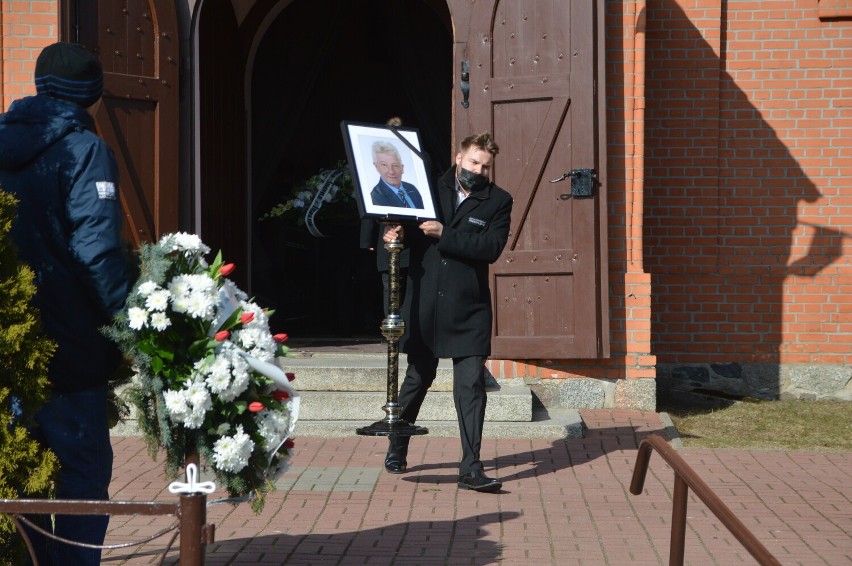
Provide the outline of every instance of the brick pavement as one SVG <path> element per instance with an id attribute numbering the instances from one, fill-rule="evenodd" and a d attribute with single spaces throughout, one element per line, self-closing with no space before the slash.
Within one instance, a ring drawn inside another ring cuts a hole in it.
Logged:
<path id="1" fill-rule="evenodd" d="M 291 469 L 285 474 L 260 515 L 253 514 L 248 505 L 218 504 L 208 508 L 208 521 L 216 525 L 216 542 L 207 548 L 206 564 L 370 565 L 562 564 L 668 564 L 673 473 L 658 455 L 653 455 L 642 496 L 630 495 L 629 486 L 639 440 L 649 433 L 666 433 L 658 414 L 618 410 L 582 411 L 588 429 L 583 439 L 552 441 L 534 439 L 484 440 L 481 453 L 488 473 L 501 478 L 505 485 L 499 494 L 478 494 L 455 487 L 458 440 L 424 437 L 412 441 L 408 473 L 397 477 L 381 471 L 386 439 L 354 436 L 346 438 L 299 438 Z M 683 449 L 679 453 L 783 564 L 852 564 L 852 455 L 802 452 Z M 114 438 L 116 464 L 111 496 L 117 500 L 171 499 L 160 462 L 151 461 L 140 438 Z M 700 501 L 690 496 L 686 541 L 686 564 L 754 564 L 750 556 Z M 172 523 L 170 518 L 112 517 L 107 544 L 120 544 L 152 534 Z M 163 538 L 137 548 L 129 559 L 127 549 L 106 552 L 103 564 L 156 564 L 162 558 Z M 166 557 L 165 564 L 178 563 L 174 549 Z"/>

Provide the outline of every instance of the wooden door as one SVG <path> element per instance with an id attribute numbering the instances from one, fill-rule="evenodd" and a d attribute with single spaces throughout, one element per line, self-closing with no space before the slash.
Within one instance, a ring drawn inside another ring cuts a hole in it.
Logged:
<path id="1" fill-rule="evenodd" d="M 124 238 L 136 248 L 143 241 L 151 241 L 178 228 L 179 94 L 179 41 L 177 20 L 174 3 L 168 0 L 64 0 L 61 6 L 62 39 L 83 44 L 98 55 L 104 70 L 104 99 L 95 118 L 99 133 L 114 151 L 119 165 L 121 198 L 126 217 Z"/>
<path id="2" fill-rule="evenodd" d="M 494 305 L 493 356 L 506 359 L 593 358 L 609 356 L 606 280 L 606 235 L 603 52 L 603 0 L 450 0 L 456 32 L 454 56 L 457 73 L 454 92 L 454 140 L 474 132 L 491 131 L 501 149 L 493 169 L 495 182 L 509 191 L 515 198 L 509 244 L 490 272 Z M 579 198 L 571 196 L 571 179 L 552 184 L 548 182 L 578 168 L 595 169 L 600 183 L 594 197 Z M 461 72 L 468 69 L 469 93 L 465 104 Z"/>

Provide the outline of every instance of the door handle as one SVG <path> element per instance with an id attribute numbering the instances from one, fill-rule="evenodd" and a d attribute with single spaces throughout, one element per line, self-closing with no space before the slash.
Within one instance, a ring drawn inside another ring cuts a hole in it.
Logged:
<path id="1" fill-rule="evenodd" d="M 470 90 L 469 75 L 469 63 L 466 59 L 461 62 L 462 67 L 460 87 L 463 95 L 462 105 L 464 109 L 469 107 L 469 94 Z"/>

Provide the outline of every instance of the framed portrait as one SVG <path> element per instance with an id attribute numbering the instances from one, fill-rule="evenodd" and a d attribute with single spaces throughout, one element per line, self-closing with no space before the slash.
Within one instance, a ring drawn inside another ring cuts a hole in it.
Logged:
<path id="1" fill-rule="evenodd" d="M 358 194 L 359 211 L 362 218 L 371 218 L 391 220 L 433 220 L 437 218 L 431 185 L 418 130 L 413 128 L 343 121 L 341 125 L 354 186 Z"/>

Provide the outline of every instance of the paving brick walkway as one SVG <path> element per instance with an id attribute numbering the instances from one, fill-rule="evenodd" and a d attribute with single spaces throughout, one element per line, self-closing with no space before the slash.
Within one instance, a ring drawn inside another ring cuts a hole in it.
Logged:
<path id="1" fill-rule="evenodd" d="M 482 456 L 488 473 L 505 482 L 499 494 L 482 494 L 456 489 L 459 440 L 423 437 L 412 440 L 408 473 L 397 477 L 381 470 L 387 440 L 367 437 L 297 439 L 297 456 L 259 516 L 247 504 L 210 506 L 207 521 L 216 525 L 216 542 L 207 548 L 206 564 L 371 565 L 582 565 L 668 564 L 673 473 L 658 455 L 653 455 L 642 496 L 628 493 L 639 441 L 649 433 L 667 434 L 659 414 L 603 409 L 581 412 L 588 429 L 583 439 L 553 441 L 529 439 L 483 441 Z M 852 455 L 802 452 L 682 449 L 679 453 L 784 565 L 852 565 Z M 115 470 L 111 496 L 117 500 L 171 500 L 161 462 L 151 461 L 140 438 L 114 438 Z M 686 538 L 686 563 L 694 565 L 756 563 L 700 501 L 690 496 Z M 120 544 L 152 534 L 172 523 L 170 518 L 112 517 L 107 544 Z M 157 564 L 166 542 L 160 539 L 131 551 L 125 549 L 106 552 L 103 564 Z M 177 552 L 172 549 L 164 563 L 177 564 Z"/>

